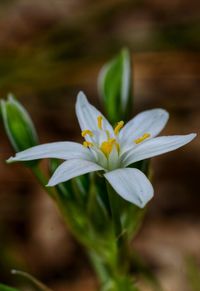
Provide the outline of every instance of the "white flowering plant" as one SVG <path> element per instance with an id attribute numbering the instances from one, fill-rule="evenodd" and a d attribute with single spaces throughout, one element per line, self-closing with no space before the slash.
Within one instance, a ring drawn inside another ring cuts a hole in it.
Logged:
<path id="1" fill-rule="evenodd" d="M 83 140 L 82 144 L 73 141 L 62 141 L 38 145 L 37 135 L 33 124 L 27 112 L 17 100 L 10 95 L 9 100 L 0 102 L 5 129 L 16 152 L 15 156 L 8 159 L 7 163 L 22 162 L 31 169 L 59 207 L 64 218 L 77 240 L 84 245 L 98 276 L 100 290 L 119 291 L 124 290 L 131 291 L 138 290 L 136 278 L 132 272 L 132 265 L 137 264 L 130 246 L 131 241 L 142 221 L 145 207 L 154 194 L 154 190 L 149 178 L 149 159 L 156 156 L 175 150 L 187 144 L 195 138 L 195 133 L 185 135 L 163 136 L 158 136 L 167 123 L 169 116 L 167 111 L 159 108 L 147 110 L 137 115 L 126 122 L 132 111 L 131 69 L 130 57 L 127 50 L 123 50 L 117 57 L 103 67 L 99 76 L 99 89 L 105 109 L 106 117 L 90 103 L 83 92 L 78 93 L 75 109 Z M 38 161 L 45 158 L 50 159 L 49 170 L 50 177 L 45 177 Z M 20 132 L 15 129 L 20 128 Z"/>

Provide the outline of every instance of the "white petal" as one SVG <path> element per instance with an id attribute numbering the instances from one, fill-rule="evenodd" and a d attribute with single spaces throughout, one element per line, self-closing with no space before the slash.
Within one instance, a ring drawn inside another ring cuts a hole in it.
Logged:
<path id="1" fill-rule="evenodd" d="M 179 147 L 183 146 L 188 143 L 195 138 L 196 134 L 187 134 L 189 135 L 184 135 L 168 136 L 158 137 L 151 139 L 148 140 L 142 143 L 135 148 L 125 153 L 122 157 L 122 162 L 124 167 L 125 167 L 135 162 L 149 158 L 178 149 Z"/>
<path id="2" fill-rule="evenodd" d="M 49 181 L 48 185 L 46 186 L 53 186 L 60 183 L 64 182 L 73 178 L 87 173 L 96 171 L 103 170 L 103 168 L 96 164 L 92 162 L 84 160 L 78 159 L 74 159 L 72 160 L 66 161 L 64 162 L 58 167 Z"/>
<path id="3" fill-rule="evenodd" d="M 91 160 L 92 156 L 89 150 L 81 145 L 81 144 L 73 142 L 52 142 L 54 143 L 50 143 L 39 145 L 17 153 L 15 157 L 8 158 L 8 162 L 33 160 L 47 158 L 55 158 L 67 160 L 66 159 L 82 158 L 87 160 Z"/>
<path id="4" fill-rule="evenodd" d="M 126 144 L 140 137 L 145 133 L 150 133 L 151 137 L 154 137 L 159 134 L 166 124 L 168 120 L 169 116 L 168 112 L 166 110 L 162 109 L 151 109 L 153 110 L 148 110 L 141 113 L 137 115 L 124 126 L 125 127 L 121 129 L 119 136 L 122 142 L 122 143 L 126 143 Z"/>
<path id="5" fill-rule="evenodd" d="M 109 122 L 107 120 L 100 111 L 99 111 L 93 106 L 89 103 L 84 93 L 82 92 L 80 92 L 77 97 L 76 108 L 76 114 L 82 131 L 88 129 L 92 131 L 94 130 L 98 130 L 98 126 L 97 119 L 98 116 L 102 116 L 103 118 L 102 124 L 104 130 L 109 130 L 110 133 L 113 134 L 113 129 Z"/>
<path id="6" fill-rule="evenodd" d="M 142 172 L 137 169 L 131 168 L 126 168 L 122 169 L 119 169 L 109 172 L 105 174 L 104 175 L 109 182 L 117 193 L 123 198 L 128 201 L 138 206 L 139 207 L 143 208 L 146 204 L 153 196 L 153 188 L 150 182 L 147 178 Z"/>
<path id="7" fill-rule="evenodd" d="M 114 145 L 110 154 L 109 153 L 108 162 L 108 169 L 111 170 L 119 168 L 119 163 L 120 163 L 118 151 L 116 146 Z"/>
<path id="8" fill-rule="evenodd" d="M 93 161 L 98 164 L 102 166 L 103 168 L 107 168 L 108 166 L 108 161 L 104 154 L 98 147 L 94 146 L 90 148 L 91 154 L 93 154 Z"/>
<path id="9" fill-rule="evenodd" d="M 103 143 L 102 142 L 107 140 L 108 138 L 108 136 L 104 130 L 96 130 L 98 129 L 92 131 L 94 135 L 95 136 L 91 137 L 89 135 L 90 140 L 88 140 L 88 134 L 85 138 L 85 139 L 94 143 L 99 146 Z M 111 137 L 113 137 L 112 135 Z"/>

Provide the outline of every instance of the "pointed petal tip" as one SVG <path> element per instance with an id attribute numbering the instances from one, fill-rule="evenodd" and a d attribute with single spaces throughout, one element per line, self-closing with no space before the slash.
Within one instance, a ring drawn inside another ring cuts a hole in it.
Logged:
<path id="1" fill-rule="evenodd" d="M 44 185 L 47 187 L 51 187 L 55 185 L 50 181 L 49 180 L 48 184 Z"/>
<path id="2" fill-rule="evenodd" d="M 196 138 L 197 134 L 198 133 L 190 133 L 192 134 L 188 134 L 184 136 L 183 134 L 183 139 L 185 136 L 185 144 L 189 143 L 190 142 L 195 138 Z"/>
<path id="3" fill-rule="evenodd" d="M 197 135 L 197 133 L 191 133 L 190 136 L 191 136 L 191 140 L 193 140 Z"/>
<path id="4" fill-rule="evenodd" d="M 6 164 L 7 162 L 8 164 L 14 162 L 15 161 L 15 157 L 12 157 L 12 156 L 6 160 Z"/>
<path id="5" fill-rule="evenodd" d="M 149 195 L 145 196 L 145 200 L 143 196 L 143 199 L 140 199 L 140 205 L 139 202 L 137 206 L 142 209 L 147 205 L 154 196 L 154 189 L 151 183 L 147 177 L 146 177 L 149 182 L 149 189 L 147 190 L 148 192 L 147 194 Z"/>
<path id="6" fill-rule="evenodd" d="M 87 98 L 84 92 L 83 91 L 79 91 L 79 92 L 77 96 L 77 103 L 84 104 L 85 102 L 89 102 L 87 100 Z"/>
<path id="7" fill-rule="evenodd" d="M 44 186 L 48 187 L 52 187 L 58 184 L 58 182 L 57 184 L 54 178 L 53 180 L 53 175 L 49 180 L 47 184 Z"/>
<path id="8" fill-rule="evenodd" d="M 81 89 L 78 93 L 78 96 L 82 94 L 83 95 L 85 95 L 83 91 Z"/>
<path id="9" fill-rule="evenodd" d="M 137 206 L 141 209 L 144 209 L 147 204 L 149 201 L 150 200 L 147 201 L 143 202 L 145 201 L 140 201 L 140 205 L 138 202 Z"/>
<path id="10" fill-rule="evenodd" d="M 150 189 L 149 198 L 146 200 L 142 200 L 140 205 L 138 205 L 138 207 L 143 209 L 149 202 L 153 197 L 154 196 L 154 192 L 153 185 L 151 191 Z"/>

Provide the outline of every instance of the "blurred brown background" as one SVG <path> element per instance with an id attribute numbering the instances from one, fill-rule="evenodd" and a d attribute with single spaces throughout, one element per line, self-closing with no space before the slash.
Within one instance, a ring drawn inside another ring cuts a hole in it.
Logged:
<path id="1" fill-rule="evenodd" d="M 7 92 L 13 92 L 29 111 L 36 125 L 41 143 L 60 140 L 80 140 L 80 133 L 74 111 L 74 104 L 77 92 L 83 90 L 92 102 L 99 106 L 97 87 L 97 76 L 102 65 L 125 46 L 129 47 L 133 56 L 135 112 L 155 107 L 163 107 L 170 112 L 171 118 L 163 134 L 184 134 L 192 132 L 199 132 L 200 114 L 199 84 L 200 78 L 200 2 L 193 0 L 160 1 L 156 0 L 139 1 L 117 0 L 104 1 L 80 0 L 11 0 L 0 0 L 0 97 L 5 99 Z M 68 232 L 54 205 L 32 177 L 31 173 L 20 165 L 5 165 L 4 160 L 12 154 L 12 150 L 8 142 L 1 124 L 0 144 L 0 282 L 15 284 L 17 279 L 9 273 L 11 268 L 26 270 L 39 278 L 57 291 L 68 290 L 96 290 L 96 281 L 83 250 L 74 240 Z M 194 257 L 196 264 L 200 264 L 200 193 L 199 188 L 200 158 L 199 137 L 181 150 L 155 158 L 152 162 L 154 177 L 155 197 L 149 205 L 149 210 L 142 229 L 133 244 L 158 277 L 166 291 L 193 291 L 188 270 L 188 257 Z M 151 290 L 144 285 L 142 290 Z"/>

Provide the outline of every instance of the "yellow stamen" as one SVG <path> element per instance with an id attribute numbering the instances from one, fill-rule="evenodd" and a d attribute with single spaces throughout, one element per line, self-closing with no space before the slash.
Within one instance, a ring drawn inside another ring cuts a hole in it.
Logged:
<path id="1" fill-rule="evenodd" d="M 92 137 L 93 135 L 92 131 L 91 131 L 87 129 L 85 130 L 83 130 L 81 134 L 83 138 L 84 137 L 87 135 L 88 135 Z"/>
<path id="2" fill-rule="evenodd" d="M 118 136 L 119 132 L 124 125 L 124 121 L 120 121 L 120 123 L 119 121 L 114 129 L 114 132 L 116 136 L 117 134 Z"/>
<path id="3" fill-rule="evenodd" d="M 101 115 L 97 117 L 98 127 L 100 129 L 102 129 L 102 125 L 103 117 Z"/>
<path id="4" fill-rule="evenodd" d="M 83 144 L 84 147 L 89 147 L 93 146 L 93 143 L 86 141 L 84 141 Z"/>
<path id="5" fill-rule="evenodd" d="M 104 141 L 101 145 L 100 148 L 102 152 L 106 155 L 107 158 L 111 152 L 113 148 L 113 146 L 116 142 L 116 140 L 112 138 L 113 139 L 108 139 L 108 141 Z"/>
<path id="6" fill-rule="evenodd" d="M 148 133 L 144 133 L 143 136 L 142 136 L 137 139 L 133 141 L 137 144 L 138 144 L 142 142 L 146 139 L 150 137 L 151 135 Z"/>

